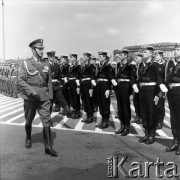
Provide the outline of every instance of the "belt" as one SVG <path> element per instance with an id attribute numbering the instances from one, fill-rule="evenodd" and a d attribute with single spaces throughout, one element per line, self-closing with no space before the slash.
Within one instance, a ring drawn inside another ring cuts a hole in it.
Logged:
<path id="1" fill-rule="evenodd" d="M 16 76 L 10 76 L 13 77 L 18 77 Z"/>
<path id="2" fill-rule="evenodd" d="M 81 81 L 91 80 L 91 78 L 82 78 Z"/>
<path id="3" fill-rule="evenodd" d="M 147 82 L 143 82 L 139 83 L 140 87 L 145 86 L 151 86 L 156 85 L 156 82 L 152 82 L 146 83 Z"/>
<path id="4" fill-rule="evenodd" d="M 103 81 L 108 82 L 108 79 L 106 79 L 98 78 L 97 81 L 100 82 L 98 81 Z"/>
<path id="5" fill-rule="evenodd" d="M 64 80 L 65 80 L 65 76 L 64 78 L 61 79 Z"/>
<path id="6" fill-rule="evenodd" d="M 52 82 L 59 82 L 58 79 L 52 79 Z"/>
<path id="7" fill-rule="evenodd" d="M 41 84 L 31 83 L 28 85 L 38 87 L 48 87 L 48 85 L 46 84 Z"/>
<path id="8" fill-rule="evenodd" d="M 123 79 L 119 78 L 118 81 L 119 82 L 130 82 L 130 79 Z"/>
<path id="9" fill-rule="evenodd" d="M 77 78 L 73 77 L 69 77 L 71 78 L 68 78 L 68 80 L 75 80 Z"/>
<path id="10" fill-rule="evenodd" d="M 175 87 L 179 87 L 180 85 L 180 83 L 170 83 L 169 86 L 171 88 Z"/>

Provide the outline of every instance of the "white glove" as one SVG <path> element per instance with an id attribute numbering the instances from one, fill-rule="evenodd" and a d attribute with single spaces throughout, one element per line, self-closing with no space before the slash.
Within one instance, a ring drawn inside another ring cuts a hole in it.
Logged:
<path id="1" fill-rule="evenodd" d="M 157 96 L 155 96 L 154 101 L 155 101 L 155 105 L 157 105 L 159 100 L 159 97 Z"/>
<path id="2" fill-rule="evenodd" d="M 92 85 L 95 86 L 96 86 L 96 84 L 95 80 L 91 80 Z"/>
<path id="3" fill-rule="evenodd" d="M 139 91 L 138 86 L 137 88 L 137 84 L 135 84 L 132 86 L 135 93 L 138 93 Z"/>
<path id="4" fill-rule="evenodd" d="M 80 92 L 80 88 L 79 87 L 77 88 L 76 89 L 77 94 L 81 93 Z"/>
<path id="5" fill-rule="evenodd" d="M 106 90 L 105 94 L 106 98 L 108 98 L 110 93 L 110 90 Z"/>
<path id="6" fill-rule="evenodd" d="M 68 82 L 68 81 L 66 76 L 64 79 L 65 84 L 66 83 Z"/>
<path id="7" fill-rule="evenodd" d="M 168 92 L 168 90 L 164 84 L 160 84 L 159 86 L 161 90 L 161 91 L 165 93 L 166 92 Z"/>
<path id="8" fill-rule="evenodd" d="M 91 98 L 93 94 L 93 89 L 90 89 L 89 92 Z"/>
<path id="9" fill-rule="evenodd" d="M 80 82 L 77 78 L 76 81 L 77 86 L 80 86 Z"/>
<path id="10" fill-rule="evenodd" d="M 117 86 L 117 83 L 115 79 L 112 79 L 111 81 L 113 85 L 113 86 Z"/>

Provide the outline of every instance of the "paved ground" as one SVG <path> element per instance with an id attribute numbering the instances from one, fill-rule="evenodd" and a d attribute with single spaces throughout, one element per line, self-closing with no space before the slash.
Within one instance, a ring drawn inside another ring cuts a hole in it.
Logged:
<path id="1" fill-rule="evenodd" d="M 147 145 L 138 143 L 139 137 L 144 135 L 143 130 L 141 125 L 131 124 L 131 134 L 126 137 L 122 137 L 114 134 L 115 129 L 120 126 L 118 119 L 114 119 L 116 108 L 116 103 L 115 98 L 112 98 L 111 111 L 111 126 L 105 130 L 100 130 L 94 127 L 95 123 L 87 125 L 81 124 L 81 119 L 75 120 L 65 118 L 55 113 L 52 114 L 54 125 L 52 135 L 54 148 L 59 154 L 58 158 L 51 157 L 44 154 L 44 147 L 42 143 L 42 126 L 37 115 L 35 121 L 34 120 L 32 134 L 33 145 L 30 150 L 24 149 L 25 134 L 24 130 L 23 103 L 22 99 L 13 99 L 0 95 L 0 122 L 1 134 L 0 138 L 1 156 L 1 180 L 28 180 L 32 179 L 45 180 L 69 180 L 74 179 L 81 180 L 103 180 L 108 179 L 107 174 L 108 169 L 107 158 L 111 156 L 119 157 L 119 161 L 125 156 L 129 157 L 123 165 L 126 172 L 135 167 L 130 164 L 135 161 L 141 164 L 143 175 L 145 166 L 144 162 L 156 162 L 158 157 L 164 162 L 164 166 L 161 167 L 161 175 L 168 168 L 173 166 L 166 166 L 169 161 L 176 163 L 177 167 L 177 171 L 180 175 L 180 157 L 175 155 L 174 152 L 170 153 L 167 153 L 163 150 L 170 144 L 172 137 L 170 129 L 169 116 L 169 110 L 166 102 L 166 115 L 163 129 L 158 131 L 156 135 L 156 143 L 148 146 Z M 158 179 L 155 174 L 155 168 L 153 165 L 150 169 L 150 179 Z M 121 171 L 118 171 L 119 178 L 112 178 L 115 179 L 127 179 L 122 176 Z M 97 123 L 101 120 L 98 112 L 96 115 Z M 134 117 L 134 109 L 132 105 L 132 117 Z M 160 179 L 166 179 L 165 175 L 164 177 Z M 139 180 L 143 178 L 135 178 Z"/>

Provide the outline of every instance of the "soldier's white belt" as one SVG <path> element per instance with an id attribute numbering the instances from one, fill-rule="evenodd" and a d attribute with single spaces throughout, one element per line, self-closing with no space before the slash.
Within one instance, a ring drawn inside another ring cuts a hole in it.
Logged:
<path id="1" fill-rule="evenodd" d="M 147 83 L 143 82 L 138 85 L 143 86 L 151 86 L 156 85 L 156 82 L 151 82 Z"/>
<path id="2" fill-rule="evenodd" d="M 73 77 L 72 78 L 68 78 L 68 80 L 73 80 L 77 78 Z"/>
<path id="3" fill-rule="evenodd" d="M 91 78 L 82 78 L 81 81 L 91 80 Z"/>
<path id="4" fill-rule="evenodd" d="M 130 82 L 130 79 L 120 79 L 122 78 L 118 79 L 118 82 Z"/>
<path id="5" fill-rule="evenodd" d="M 169 87 L 176 87 L 180 86 L 180 83 L 171 83 L 170 82 Z"/>
<path id="6" fill-rule="evenodd" d="M 59 82 L 58 79 L 52 79 L 52 82 Z"/>
<path id="7" fill-rule="evenodd" d="M 16 76 L 10 76 L 13 77 L 18 77 Z"/>
<path id="8" fill-rule="evenodd" d="M 106 81 L 107 83 L 108 79 L 97 78 L 99 79 L 97 79 L 98 83 L 100 81 Z"/>
<path id="9" fill-rule="evenodd" d="M 62 80 L 65 80 L 65 78 L 62 78 Z"/>

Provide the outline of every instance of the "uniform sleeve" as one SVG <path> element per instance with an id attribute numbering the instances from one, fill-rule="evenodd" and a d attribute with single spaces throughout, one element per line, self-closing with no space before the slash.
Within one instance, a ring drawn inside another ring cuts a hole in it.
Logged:
<path id="1" fill-rule="evenodd" d="M 108 68 L 108 78 L 110 82 L 112 79 L 114 79 L 114 74 L 113 69 L 111 65 L 109 65 Z"/>
<path id="2" fill-rule="evenodd" d="M 52 81 L 51 68 L 49 63 L 49 74 L 48 78 L 49 76 L 48 80 L 49 94 L 49 99 L 53 99 L 53 94 Z"/>
<path id="3" fill-rule="evenodd" d="M 94 65 L 91 65 L 91 79 L 94 80 L 95 80 L 96 68 Z"/>
<path id="4" fill-rule="evenodd" d="M 22 91 L 29 96 L 33 91 L 34 93 L 34 89 L 27 83 L 27 73 L 26 69 L 24 65 L 24 61 L 23 61 L 20 66 L 18 74 L 19 74 L 18 79 L 18 84 L 21 90 Z"/>
<path id="5" fill-rule="evenodd" d="M 157 79 L 157 85 L 159 85 L 163 83 L 162 71 L 162 67 L 157 63 L 154 64 L 155 71 L 155 75 Z"/>
<path id="6" fill-rule="evenodd" d="M 137 69 L 135 65 L 130 65 L 130 82 L 132 87 L 134 84 L 136 84 L 136 71 Z"/>
<path id="7" fill-rule="evenodd" d="M 77 66 L 76 79 L 80 80 L 81 68 L 81 66 L 79 65 Z"/>

